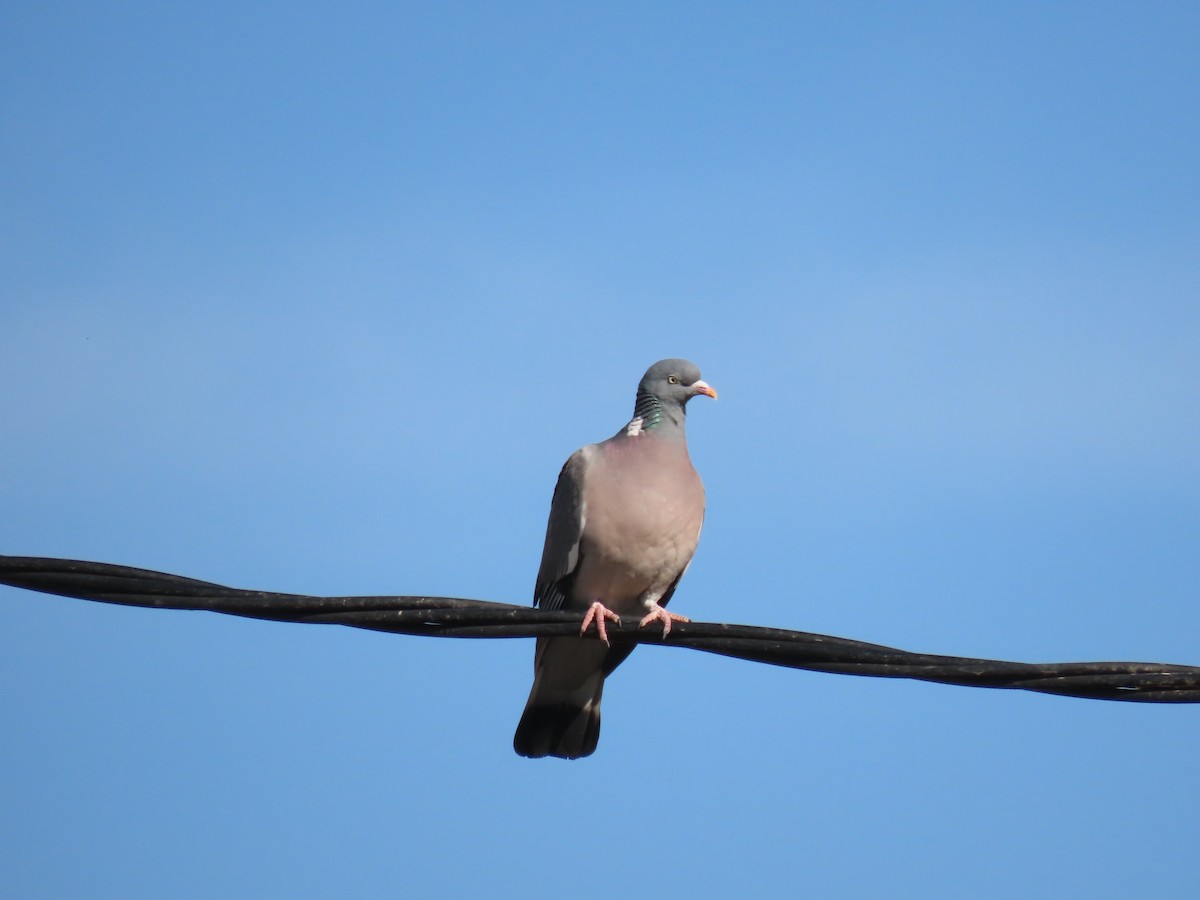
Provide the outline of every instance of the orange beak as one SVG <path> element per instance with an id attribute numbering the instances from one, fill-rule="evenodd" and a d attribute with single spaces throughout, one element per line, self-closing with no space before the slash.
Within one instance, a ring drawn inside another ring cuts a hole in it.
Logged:
<path id="1" fill-rule="evenodd" d="M 713 399 L 717 399 L 717 391 L 705 382 L 700 379 L 692 384 L 693 393 L 696 395 L 703 394 Z"/>

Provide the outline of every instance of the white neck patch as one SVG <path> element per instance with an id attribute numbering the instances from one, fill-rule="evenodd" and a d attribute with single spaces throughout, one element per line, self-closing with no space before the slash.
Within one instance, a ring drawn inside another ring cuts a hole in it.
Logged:
<path id="1" fill-rule="evenodd" d="M 628 425 L 626 431 L 627 436 L 634 437 L 638 436 L 642 432 L 643 418 L 639 416 L 634 418 Z"/>

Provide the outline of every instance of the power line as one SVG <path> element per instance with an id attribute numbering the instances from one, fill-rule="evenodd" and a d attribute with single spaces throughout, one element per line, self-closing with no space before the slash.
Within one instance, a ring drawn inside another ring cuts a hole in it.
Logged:
<path id="1" fill-rule="evenodd" d="M 400 634 L 465 638 L 519 638 L 579 635 L 579 614 L 472 599 L 416 596 L 368 596 L 326 597 L 237 589 L 170 574 L 110 564 L 51 558 L 0 556 L 0 584 L 70 597 L 129 606 L 207 611 L 275 621 L 341 625 Z M 1018 689 L 1091 699 L 1172 703 L 1200 703 L 1200 667 L 1154 663 L 1102 662 L 1032 664 L 916 653 L 843 638 L 756 626 L 698 622 L 675 624 L 665 641 L 657 628 L 639 629 L 637 617 L 628 617 L 608 633 L 611 641 L 682 647 L 773 665 L 837 674 L 912 679 L 965 686 Z"/>

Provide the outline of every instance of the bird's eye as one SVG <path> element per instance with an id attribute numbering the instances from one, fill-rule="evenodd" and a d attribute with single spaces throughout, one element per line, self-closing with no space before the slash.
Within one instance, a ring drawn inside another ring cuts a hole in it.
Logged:
<path id="1" fill-rule="evenodd" d="M 677 384 L 678 380 L 677 376 L 673 375 L 668 375 L 668 382 L 671 384 Z"/>

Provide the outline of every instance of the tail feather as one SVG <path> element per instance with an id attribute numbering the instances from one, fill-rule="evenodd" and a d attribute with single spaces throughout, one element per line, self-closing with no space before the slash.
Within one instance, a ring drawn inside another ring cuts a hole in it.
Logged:
<path id="1" fill-rule="evenodd" d="M 569 638 L 538 638 L 535 654 L 535 676 L 527 703 L 514 737 L 514 750 L 526 758 L 552 756 L 569 759 L 588 756 L 595 751 L 600 734 L 600 710 L 605 674 L 603 665 L 609 649 L 604 643 L 591 639 Z"/>
<path id="2" fill-rule="evenodd" d="M 551 756 L 567 759 L 586 757 L 596 750 L 600 731 L 600 714 L 599 691 L 595 699 L 582 706 L 564 702 L 554 703 L 535 702 L 533 697 L 527 706 L 518 725 L 514 738 L 514 749 L 520 756 L 536 758 Z"/>

